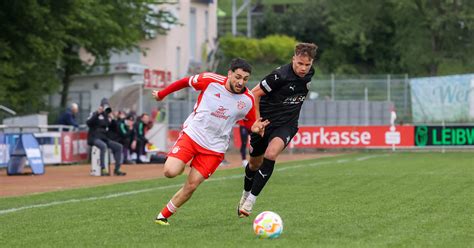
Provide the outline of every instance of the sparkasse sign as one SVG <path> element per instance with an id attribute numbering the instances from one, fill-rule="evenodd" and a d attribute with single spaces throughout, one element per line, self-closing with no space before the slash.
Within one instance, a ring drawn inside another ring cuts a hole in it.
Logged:
<path id="1" fill-rule="evenodd" d="M 318 127 L 312 126 L 303 126 L 305 127 L 300 127 L 298 132 L 292 140 L 290 144 L 291 147 L 300 148 L 342 148 L 365 147 L 392 147 L 392 145 L 404 147 L 414 146 L 414 126 L 398 126 L 394 127 L 386 126 L 322 126 Z"/>

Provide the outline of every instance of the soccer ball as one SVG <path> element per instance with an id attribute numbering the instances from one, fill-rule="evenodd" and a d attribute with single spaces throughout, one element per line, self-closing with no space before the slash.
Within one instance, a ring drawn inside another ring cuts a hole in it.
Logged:
<path id="1" fill-rule="evenodd" d="M 283 230 L 283 223 L 281 217 L 277 214 L 273 212 L 269 211 L 265 211 L 256 216 L 253 225 L 254 233 L 260 238 L 267 238 L 272 239 L 276 238 L 280 236 Z"/>

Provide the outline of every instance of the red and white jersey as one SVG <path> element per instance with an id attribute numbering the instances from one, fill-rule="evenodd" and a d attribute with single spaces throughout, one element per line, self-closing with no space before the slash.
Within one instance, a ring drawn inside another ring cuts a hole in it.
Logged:
<path id="1" fill-rule="evenodd" d="M 193 111 L 183 124 L 183 131 L 197 143 L 204 148 L 213 151 L 221 153 L 225 153 L 228 148 L 230 141 L 231 130 L 237 121 L 243 120 L 249 129 L 256 120 L 254 101 L 254 97 L 246 87 L 244 94 L 235 94 L 228 91 L 225 87 L 228 78 L 214 73 L 202 73 L 189 78 L 189 86 L 197 91 L 201 91 Z"/>

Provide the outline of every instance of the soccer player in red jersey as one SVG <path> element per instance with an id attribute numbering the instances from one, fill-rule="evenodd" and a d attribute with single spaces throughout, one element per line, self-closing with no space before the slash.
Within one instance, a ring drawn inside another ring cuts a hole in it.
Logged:
<path id="1" fill-rule="evenodd" d="M 173 83 L 161 91 L 153 91 L 153 96 L 157 101 L 161 101 L 169 94 L 178 90 L 188 87 L 200 92 L 193 111 L 183 124 L 183 129 L 176 142 L 170 150 L 164 166 L 164 176 L 171 178 L 180 175 L 184 170 L 186 164 L 191 160 L 191 170 L 184 185 L 171 199 L 156 218 L 155 223 L 163 225 L 169 225 L 168 218 L 176 212 L 186 201 L 190 199 L 193 193 L 202 182 L 212 175 L 224 158 L 224 154 L 229 146 L 230 136 L 233 125 L 240 120 L 244 120 L 245 126 L 254 133 L 263 135 L 264 128 L 270 123 L 256 118 L 253 94 L 246 88 L 251 72 L 251 66 L 244 60 L 238 58 L 231 61 L 227 77 L 213 73 L 204 73 L 184 78 Z"/>

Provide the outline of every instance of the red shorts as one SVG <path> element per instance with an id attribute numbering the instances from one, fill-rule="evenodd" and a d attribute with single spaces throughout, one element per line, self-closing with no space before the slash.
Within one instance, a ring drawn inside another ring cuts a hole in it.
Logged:
<path id="1" fill-rule="evenodd" d="M 206 179 L 210 177 L 215 171 L 220 164 L 224 159 L 224 153 L 220 153 L 209 150 L 202 147 L 194 141 L 185 133 L 181 132 L 176 142 L 170 150 L 168 156 L 177 158 L 181 160 L 185 163 L 188 163 L 192 158 L 191 166 L 197 170 Z"/>

